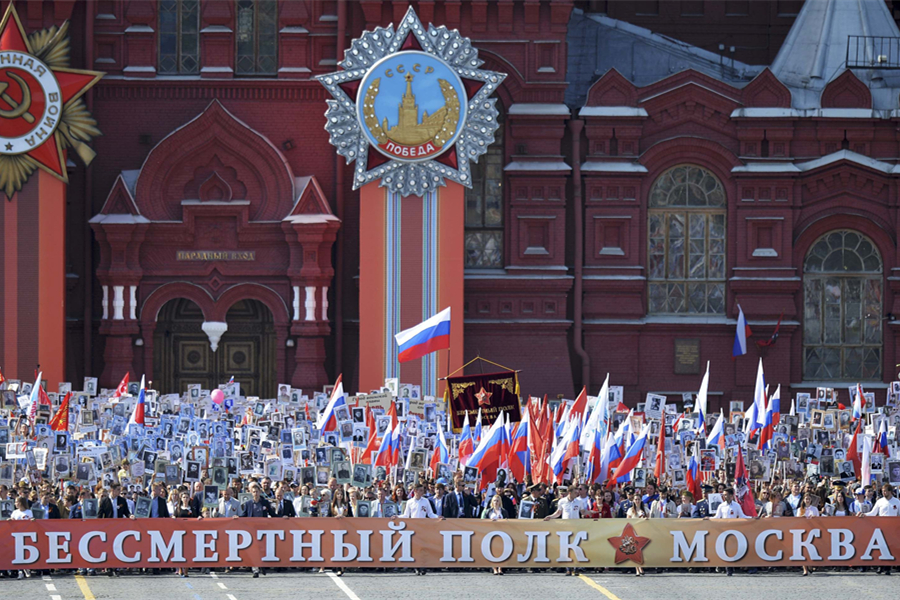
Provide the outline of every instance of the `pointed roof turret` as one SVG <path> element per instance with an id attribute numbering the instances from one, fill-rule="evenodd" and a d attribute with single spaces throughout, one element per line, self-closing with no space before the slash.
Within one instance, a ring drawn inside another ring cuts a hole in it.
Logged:
<path id="1" fill-rule="evenodd" d="M 878 0 L 818 0 L 805 2 L 771 66 L 772 73 L 791 90 L 793 107 L 798 109 L 821 108 L 821 93 L 827 85 L 847 70 L 849 56 L 852 73 L 872 91 L 873 107 L 876 111 L 898 108 L 897 90 L 900 86 L 900 75 L 896 71 L 879 68 L 878 56 L 890 53 L 881 44 L 885 42 L 860 39 L 851 41 L 851 35 L 863 38 L 882 37 L 894 39 L 886 42 L 900 49 L 900 32 L 885 2 Z M 872 68 L 855 68 L 859 64 L 872 65 Z"/>

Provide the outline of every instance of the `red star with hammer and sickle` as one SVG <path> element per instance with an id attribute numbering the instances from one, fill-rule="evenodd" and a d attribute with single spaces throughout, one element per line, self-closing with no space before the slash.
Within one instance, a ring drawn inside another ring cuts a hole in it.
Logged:
<path id="1" fill-rule="evenodd" d="M 638 536 L 634 530 L 633 526 L 629 523 L 625 527 L 621 536 L 608 538 L 609 543 L 616 549 L 615 560 L 615 565 L 630 560 L 635 563 L 643 565 L 643 557 L 642 550 L 651 542 L 650 538 L 642 537 Z"/>
<path id="2" fill-rule="evenodd" d="M 104 73 L 57 67 L 50 69 L 58 82 L 64 111 L 66 106 L 81 96 L 102 78 Z M 57 129 L 41 143 L 23 155 L 33 160 L 36 165 L 66 182 L 67 174 L 62 149 L 60 134 Z M 11 2 L 0 24 L 0 51 L 17 51 L 33 56 L 32 49 L 14 6 Z M 18 130 L 14 136 L 26 134 L 36 130 L 45 125 L 46 121 L 31 119 L 34 123 L 26 123 L 25 127 L 19 121 L 25 122 L 21 117 L 16 118 L 0 120 L 0 138 L 10 135 L 6 130 L 14 123 Z M 22 100 L 19 91 L 10 86 L 10 93 L 3 93 L 0 97 L 0 110 L 16 109 Z M 32 77 L 24 77 L 25 81 L 32 94 L 33 103 L 44 102 L 43 87 Z M 56 115 L 57 122 L 63 115 Z M 32 125 L 29 131 L 28 125 Z"/>
<path id="3" fill-rule="evenodd" d="M 474 394 L 478 401 L 479 406 L 490 406 L 490 398 L 492 395 L 492 393 L 485 390 L 483 386 L 478 393 Z"/>

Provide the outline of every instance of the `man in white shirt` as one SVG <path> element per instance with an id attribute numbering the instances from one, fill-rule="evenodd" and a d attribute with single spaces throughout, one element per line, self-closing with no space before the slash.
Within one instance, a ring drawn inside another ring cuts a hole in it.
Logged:
<path id="1" fill-rule="evenodd" d="M 582 517 L 582 513 L 587 510 L 584 502 L 581 498 L 577 497 L 577 487 L 568 488 L 566 497 L 560 499 L 557 504 L 557 511 L 545 517 L 545 521 L 556 518 L 571 519 L 578 519 Z"/>
<path id="2" fill-rule="evenodd" d="M 728 519 L 741 518 L 748 519 L 753 517 L 746 515 L 742 509 L 740 504 L 734 501 L 734 488 L 726 488 L 722 494 L 723 502 L 718 507 L 715 515 L 711 518 L 722 519 Z M 726 567 L 726 576 L 733 576 L 733 567 Z"/>
<path id="3" fill-rule="evenodd" d="M 28 501 L 25 496 L 20 496 L 16 498 L 15 505 L 15 509 L 10 516 L 10 520 L 33 520 L 33 514 L 29 507 Z M 18 579 L 22 579 L 31 576 L 31 570 L 18 570 Z"/>
<path id="4" fill-rule="evenodd" d="M 876 501 L 872 509 L 868 512 L 860 513 L 859 517 L 877 516 L 884 517 L 895 517 L 900 516 L 900 501 L 894 495 L 893 487 L 886 482 L 882 487 L 882 492 L 883 496 Z M 879 568 L 879 572 L 887 575 L 891 575 L 891 567 L 887 566 L 883 566 Z"/>
<path id="5" fill-rule="evenodd" d="M 543 519 L 547 521 L 558 518 L 567 519 L 580 519 L 587 510 L 587 506 L 585 500 L 577 496 L 578 490 L 574 485 L 568 488 L 566 497 L 560 499 L 557 504 L 557 510 Z M 576 569 L 567 567 L 565 574 L 567 576 L 572 576 L 576 575 Z"/>
<path id="6" fill-rule="evenodd" d="M 400 518 L 432 518 L 443 519 L 443 517 L 437 515 L 432 508 L 431 503 L 424 495 L 425 490 L 424 485 L 419 484 L 415 488 L 413 499 L 408 500 L 404 511 Z"/>
<path id="7" fill-rule="evenodd" d="M 727 488 L 723 493 L 723 502 L 718 507 L 716 513 L 712 518 L 723 519 L 743 518 L 748 519 L 753 517 L 745 514 L 742 509 L 740 504 L 734 501 L 734 492 L 733 488 Z"/>
<path id="8" fill-rule="evenodd" d="M 883 497 L 877 500 L 872 508 L 869 512 L 860 514 L 860 516 L 900 516 L 900 501 L 893 494 L 893 489 L 891 485 L 886 483 L 882 487 Z"/>
<path id="9" fill-rule="evenodd" d="M 417 484 L 414 491 L 414 497 L 408 500 L 404 511 L 400 517 L 403 518 L 435 518 L 439 520 L 444 520 L 444 517 L 436 514 L 432 508 L 431 503 L 425 496 L 425 487 L 421 484 Z M 415 571 L 417 575 L 425 575 L 425 570 L 416 568 Z"/>
<path id="10" fill-rule="evenodd" d="M 801 488 L 799 483 L 794 482 L 791 487 L 791 494 L 786 497 L 785 501 L 790 507 L 794 516 L 796 516 L 798 510 L 802 500 Z"/>

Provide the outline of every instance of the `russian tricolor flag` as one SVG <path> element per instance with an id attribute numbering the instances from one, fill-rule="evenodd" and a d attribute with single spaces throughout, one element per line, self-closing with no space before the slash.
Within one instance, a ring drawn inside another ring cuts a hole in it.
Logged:
<path id="1" fill-rule="evenodd" d="M 720 446 L 723 450 L 725 449 L 724 426 L 724 419 L 723 412 L 720 408 L 720 415 L 712 429 L 707 439 L 707 446 Z"/>
<path id="2" fill-rule="evenodd" d="M 890 449 L 888 444 L 887 431 L 887 418 L 882 418 L 880 424 L 878 434 L 875 441 L 874 453 L 881 453 L 890 458 Z"/>
<path id="3" fill-rule="evenodd" d="M 395 338 L 398 345 L 398 360 L 402 363 L 420 358 L 425 355 L 438 350 L 450 348 L 450 318 L 451 310 L 449 307 L 421 323 L 411 328 L 395 334 Z"/>
<path id="4" fill-rule="evenodd" d="M 468 458 L 474 451 L 474 444 L 469 424 L 469 416 L 467 411 L 458 446 L 459 461 L 461 464 L 465 464 Z"/>
<path id="5" fill-rule="evenodd" d="M 521 482 L 525 481 L 525 475 L 531 473 L 531 459 L 527 441 L 530 426 L 529 419 L 529 411 L 526 410 L 523 418 L 517 426 L 514 434 L 512 438 L 508 461 L 510 470 L 517 481 Z"/>
<path id="6" fill-rule="evenodd" d="M 326 408 L 319 416 L 316 427 L 319 431 L 336 431 L 338 426 L 336 416 L 336 409 L 341 406 L 347 406 L 342 384 L 342 374 L 339 375 Z"/>
<path id="7" fill-rule="evenodd" d="M 392 467 L 394 446 L 393 442 L 395 434 L 395 429 L 392 429 L 385 432 L 376 455 L 374 466 Z M 395 436 L 399 439 L 399 431 Z M 399 429 L 399 425 L 398 423 L 397 429 Z"/>
<path id="8" fill-rule="evenodd" d="M 483 489 L 496 478 L 497 469 L 501 466 L 501 462 L 508 450 L 508 440 L 505 433 L 504 424 L 504 416 L 502 412 L 488 430 L 476 449 L 467 461 L 466 466 L 478 469 L 483 477 L 479 489 Z"/>
<path id="9" fill-rule="evenodd" d="M 775 392 L 768 402 L 763 425 L 758 442 L 758 448 L 761 450 L 766 450 L 771 448 L 774 432 L 774 406 L 780 403 L 780 383 Z"/>
<path id="10" fill-rule="evenodd" d="M 630 476 L 631 472 L 640 462 L 646 443 L 649 430 L 649 425 L 645 425 L 637 439 L 631 444 L 622 460 L 609 480 L 607 487 L 611 488 L 614 487 L 619 479 L 625 477 Z"/>
<path id="11" fill-rule="evenodd" d="M 145 377 L 142 375 L 138 399 L 128 424 L 135 424 L 143 426 L 145 425 Z"/>
<path id="12" fill-rule="evenodd" d="M 751 329 L 747 324 L 742 308 L 738 304 L 739 312 L 733 349 L 733 358 L 747 354 L 747 338 L 752 335 Z"/>

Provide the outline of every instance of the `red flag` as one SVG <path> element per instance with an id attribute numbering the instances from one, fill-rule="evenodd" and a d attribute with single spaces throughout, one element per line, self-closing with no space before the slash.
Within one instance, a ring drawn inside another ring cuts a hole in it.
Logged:
<path id="1" fill-rule="evenodd" d="M 127 371 L 125 375 L 122 379 L 115 391 L 113 398 L 118 398 L 126 394 L 127 394 L 127 390 L 130 379 L 130 375 Z"/>
<path id="2" fill-rule="evenodd" d="M 756 343 L 758 347 L 769 347 L 774 345 L 778 339 L 780 327 L 784 314 L 782 311 L 774 331 L 770 338 L 766 340 L 757 340 Z"/>
<path id="3" fill-rule="evenodd" d="M 38 401 L 39 405 L 52 406 L 52 404 L 43 386 L 38 386 Z"/>
<path id="4" fill-rule="evenodd" d="M 0 374 L 0 384 L 2 384 L 6 382 L 6 378 L 3 375 L 1 371 Z"/>
<path id="5" fill-rule="evenodd" d="M 50 422 L 50 428 L 54 431 L 68 431 L 69 419 L 69 405 L 72 393 L 68 392 Z"/>
<path id="6" fill-rule="evenodd" d="M 531 462 L 530 469 L 532 476 L 532 481 L 536 480 L 540 456 L 543 445 L 543 441 L 541 427 L 543 420 L 543 410 L 537 405 L 536 398 L 528 402 L 529 425 L 527 441 Z"/>
<path id="7" fill-rule="evenodd" d="M 752 516 L 756 516 L 757 513 L 754 500 L 749 488 L 749 475 L 744 462 L 743 456 L 743 452 L 740 448 L 737 453 L 735 472 L 735 495 L 745 515 Z"/>
<path id="8" fill-rule="evenodd" d="M 656 464 L 654 472 L 657 481 L 660 481 L 662 475 L 665 471 L 665 425 L 663 420 L 660 427 L 658 445 L 656 455 Z"/>
<path id="9" fill-rule="evenodd" d="M 366 406 L 367 425 L 370 431 L 370 436 L 366 447 L 363 451 L 363 455 L 361 461 L 364 464 L 371 464 L 371 460 L 372 452 L 377 451 L 379 446 L 377 438 L 377 428 L 374 417 L 371 410 Z M 389 431 L 387 435 L 391 435 Z"/>
<path id="10" fill-rule="evenodd" d="M 573 404 L 568 416 L 571 419 L 577 416 L 578 418 L 583 420 L 582 418 L 585 412 L 587 405 L 587 394 L 586 387 L 583 387 L 582 391 L 581 391 Z"/>
<path id="11" fill-rule="evenodd" d="M 554 424 L 551 418 L 549 406 L 545 400 L 544 409 L 544 417 L 542 421 L 541 439 L 543 444 L 540 455 L 537 472 L 534 476 L 536 482 L 546 483 L 550 483 L 549 476 L 550 469 L 548 460 L 551 453 L 554 436 Z"/>

